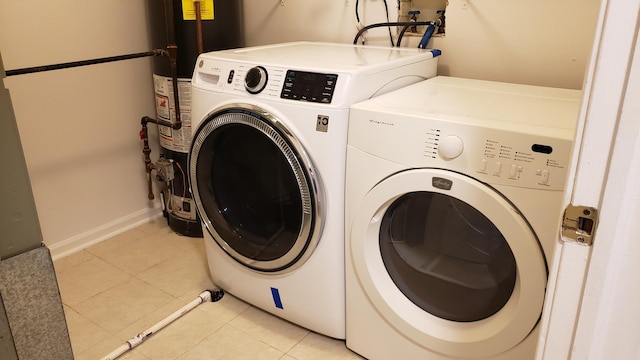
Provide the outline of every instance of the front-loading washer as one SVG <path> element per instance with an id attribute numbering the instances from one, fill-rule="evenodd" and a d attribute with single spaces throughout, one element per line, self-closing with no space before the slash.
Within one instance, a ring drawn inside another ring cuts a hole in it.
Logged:
<path id="1" fill-rule="evenodd" d="M 548 88 L 439 76 L 352 106 L 348 138 L 346 190 L 346 243 L 347 347 L 370 359 L 530 359 L 534 356 L 550 261 L 562 214 L 561 205 L 581 95 L 580 91 Z"/>
<path id="2" fill-rule="evenodd" d="M 190 183 L 196 205 L 202 219 L 209 268 L 213 282 L 224 290 L 249 303 L 311 330 L 335 338 L 345 338 L 344 233 L 344 186 L 349 105 L 434 76 L 439 52 L 404 48 L 390 48 L 307 42 L 295 42 L 214 52 L 201 55 L 197 61 L 192 81 L 191 113 L 194 132 L 189 158 Z"/>

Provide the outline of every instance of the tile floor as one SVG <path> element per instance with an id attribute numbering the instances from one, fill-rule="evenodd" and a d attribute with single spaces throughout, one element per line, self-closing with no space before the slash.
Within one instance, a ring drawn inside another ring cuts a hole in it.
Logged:
<path id="1" fill-rule="evenodd" d="M 130 339 L 193 300 L 204 290 L 212 287 L 208 273 L 203 239 L 184 237 L 173 233 L 161 218 L 54 262 L 74 353 L 76 360 L 100 359 Z M 322 336 L 273 316 L 227 294 L 219 302 L 202 304 L 118 359 L 127 360 L 151 360 L 258 359 L 363 359 L 345 347 L 345 342 Z"/>

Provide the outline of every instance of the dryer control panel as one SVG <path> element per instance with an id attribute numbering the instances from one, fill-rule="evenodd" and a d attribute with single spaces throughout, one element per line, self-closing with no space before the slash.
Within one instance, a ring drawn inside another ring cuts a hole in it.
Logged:
<path id="1" fill-rule="evenodd" d="M 572 131 L 565 129 L 548 129 L 541 131 L 540 127 L 517 124 L 501 124 L 500 128 L 493 128 L 484 124 L 474 124 L 472 119 L 447 120 L 397 116 L 381 113 L 359 107 L 352 111 L 349 124 L 349 145 L 385 159 L 411 167 L 426 167 L 447 169 L 466 174 L 486 183 L 552 190 L 560 190 L 564 189 L 572 147 Z"/>

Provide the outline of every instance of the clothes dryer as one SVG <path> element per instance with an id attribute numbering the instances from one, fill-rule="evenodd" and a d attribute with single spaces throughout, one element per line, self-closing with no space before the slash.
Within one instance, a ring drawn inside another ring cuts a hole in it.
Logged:
<path id="1" fill-rule="evenodd" d="M 390 48 L 307 42 L 296 42 L 214 52 L 200 55 L 192 81 L 192 120 L 195 131 L 189 157 L 189 171 L 195 203 L 202 218 L 209 267 L 214 284 L 249 303 L 299 325 L 333 338 L 344 338 L 345 328 L 344 237 L 344 186 L 349 105 L 434 76 L 439 52 L 404 48 Z"/>
<path id="2" fill-rule="evenodd" d="M 436 77 L 352 106 L 348 139 L 346 194 L 346 243 L 347 347 L 370 359 L 533 359 L 548 275 L 547 265 L 550 261 L 562 214 L 561 206 L 581 95 L 578 91 L 445 77 Z"/>

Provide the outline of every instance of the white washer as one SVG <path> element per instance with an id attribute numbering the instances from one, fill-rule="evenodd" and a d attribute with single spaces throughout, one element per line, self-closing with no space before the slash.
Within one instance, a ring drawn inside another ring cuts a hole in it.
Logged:
<path id="1" fill-rule="evenodd" d="M 346 241 L 347 347 L 370 359 L 533 359 L 550 261 L 561 218 L 561 205 L 581 94 L 576 91 L 446 77 L 436 77 L 352 106 L 348 136 L 346 202 Z"/>
<path id="2" fill-rule="evenodd" d="M 189 163 L 190 183 L 196 205 L 202 218 L 209 266 L 213 282 L 226 291 L 249 303 L 316 332 L 336 338 L 345 338 L 344 234 L 344 191 L 346 148 L 349 106 L 356 102 L 435 76 L 439 51 L 421 51 L 416 49 L 371 47 L 323 43 L 297 42 L 206 53 L 198 58 L 192 82 L 192 117 L 194 133 Z"/>

